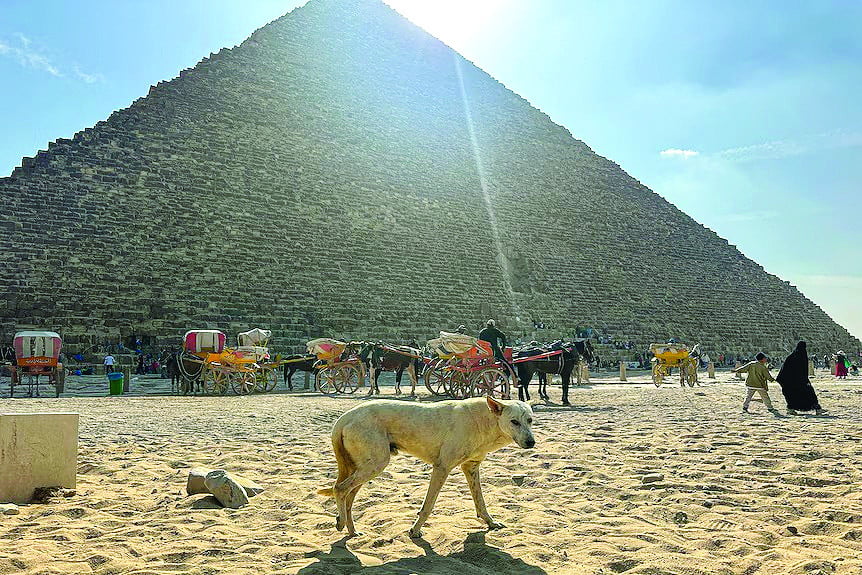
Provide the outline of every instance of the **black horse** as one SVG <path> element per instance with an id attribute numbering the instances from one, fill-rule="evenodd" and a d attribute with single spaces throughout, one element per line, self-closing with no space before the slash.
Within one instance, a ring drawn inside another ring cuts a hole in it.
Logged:
<path id="1" fill-rule="evenodd" d="M 566 342 L 558 341 L 546 346 L 538 346 L 534 345 L 529 348 L 520 350 L 524 353 L 539 355 L 549 352 L 560 352 L 543 358 L 517 362 L 519 386 L 519 400 L 524 401 L 530 401 L 529 384 L 534 374 L 538 373 L 539 379 L 539 394 L 540 398 L 547 401 L 549 397 L 547 390 L 548 375 L 561 375 L 563 391 L 562 400 L 563 405 L 569 405 L 568 393 L 573 370 L 576 374 L 578 386 L 581 382 L 580 365 L 582 361 L 588 364 L 594 359 L 592 344 L 589 340 L 580 340 L 572 342 Z"/>
<path id="2" fill-rule="evenodd" d="M 184 358 L 184 354 L 181 350 L 180 352 L 169 352 L 163 359 L 166 372 L 171 380 L 171 391 L 185 395 L 203 390 L 202 380 L 203 370 L 203 365 L 199 362 L 189 361 Z"/>
<path id="3" fill-rule="evenodd" d="M 359 358 L 366 367 L 370 380 L 369 395 L 380 393 L 378 383 L 379 374 L 384 371 L 394 372 L 396 376 L 396 387 L 395 391 L 396 395 L 401 395 L 401 379 L 406 370 L 411 381 L 411 396 L 415 396 L 416 387 L 421 370 L 420 351 L 415 341 L 411 341 L 407 346 L 388 346 L 381 342 L 373 343 L 366 343 L 359 352 Z"/>
<path id="4" fill-rule="evenodd" d="M 315 364 L 319 361 L 316 356 L 304 354 L 289 355 L 284 360 L 283 371 L 284 379 L 287 384 L 290 391 L 293 391 L 292 380 L 292 376 L 298 371 L 315 374 Z"/>

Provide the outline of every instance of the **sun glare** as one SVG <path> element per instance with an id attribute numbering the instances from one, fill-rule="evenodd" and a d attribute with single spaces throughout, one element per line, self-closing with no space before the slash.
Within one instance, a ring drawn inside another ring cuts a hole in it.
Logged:
<path id="1" fill-rule="evenodd" d="M 383 0 L 389 5 L 411 21 L 431 34 L 457 50 L 470 46 L 496 20 L 506 13 L 513 0 Z"/>

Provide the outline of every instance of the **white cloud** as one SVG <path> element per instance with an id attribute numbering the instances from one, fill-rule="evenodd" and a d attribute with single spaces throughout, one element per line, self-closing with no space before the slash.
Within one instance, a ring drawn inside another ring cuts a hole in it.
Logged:
<path id="1" fill-rule="evenodd" d="M 664 157 L 676 157 L 686 159 L 699 155 L 699 152 L 692 150 L 686 150 L 682 149 L 670 148 L 671 149 L 666 149 L 660 152 L 660 155 Z"/>
<path id="2" fill-rule="evenodd" d="M 14 59 L 23 67 L 42 71 L 56 77 L 66 77 L 59 67 L 53 63 L 49 57 L 33 47 L 32 40 L 20 33 L 15 33 L 16 43 L 11 43 L 0 40 L 0 56 L 6 56 Z M 103 75 L 85 73 L 75 66 L 73 70 L 72 77 L 90 84 L 104 80 Z"/>
<path id="3" fill-rule="evenodd" d="M 98 73 L 94 74 L 91 74 L 81 71 L 78 66 L 74 66 L 73 71 L 76 77 L 81 80 L 88 84 L 91 84 L 99 82 L 104 81 L 104 76 Z"/>
<path id="4" fill-rule="evenodd" d="M 728 149 L 718 152 L 716 156 L 730 161 L 741 162 L 776 159 L 804 155 L 818 152 L 853 147 L 862 146 L 862 133 L 839 130 L 813 135 L 796 139 L 777 140 L 753 145 Z"/>

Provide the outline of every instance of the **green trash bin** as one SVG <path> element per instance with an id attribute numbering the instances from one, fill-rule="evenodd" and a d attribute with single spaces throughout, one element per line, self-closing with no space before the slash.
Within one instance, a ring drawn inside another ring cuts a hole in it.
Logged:
<path id="1" fill-rule="evenodd" d="M 109 387 L 109 395 L 120 395 L 123 393 L 124 381 L 124 374 L 120 372 L 113 373 L 108 373 Z"/>

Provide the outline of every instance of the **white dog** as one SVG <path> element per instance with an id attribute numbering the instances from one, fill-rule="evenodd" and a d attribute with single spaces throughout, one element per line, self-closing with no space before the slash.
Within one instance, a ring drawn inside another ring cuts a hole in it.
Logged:
<path id="1" fill-rule="evenodd" d="M 524 448 L 532 448 L 536 443 L 532 432 L 533 412 L 529 405 L 520 401 L 501 401 L 488 397 L 423 404 L 381 400 L 368 402 L 346 412 L 336 422 L 332 432 L 332 442 L 338 468 L 338 476 L 334 488 L 319 490 L 320 494 L 335 497 L 338 510 L 336 526 L 339 531 L 346 526 L 350 535 L 356 534 L 352 514 L 352 507 L 357 492 L 363 484 L 378 476 L 389 463 L 390 455 L 403 451 L 433 465 L 429 488 L 418 516 L 410 531 L 410 537 L 421 537 L 421 529 L 431 512 L 440 490 L 451 471 L 459 464 L 464 473 L 479 517 L 492 529 L 503 527 L 492 519 L 486 508 L 480 484 L 479 466 L 487 454 L 513 442 Z"/>

